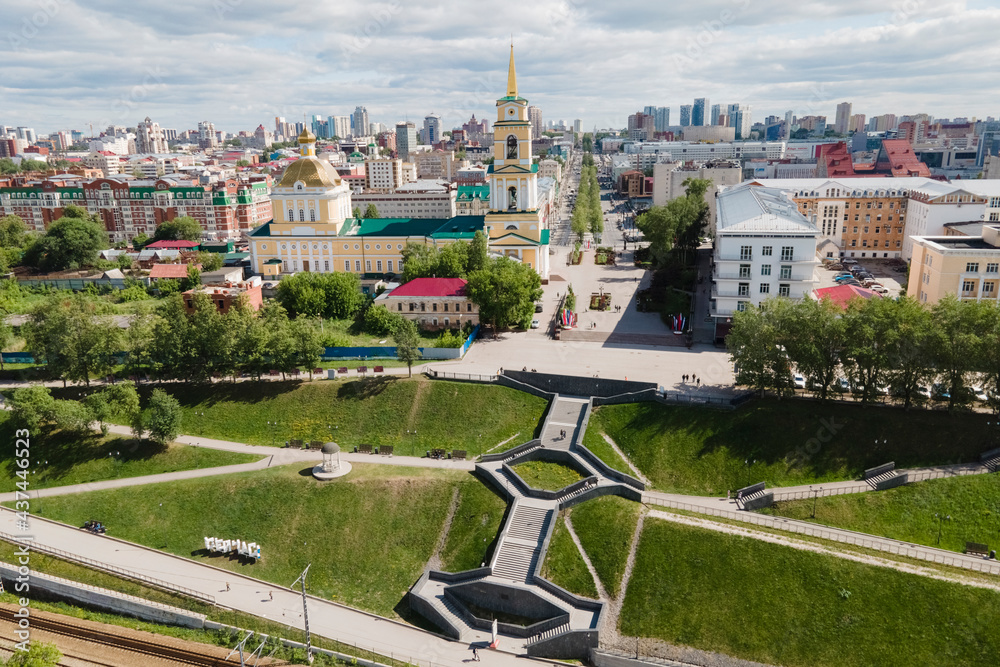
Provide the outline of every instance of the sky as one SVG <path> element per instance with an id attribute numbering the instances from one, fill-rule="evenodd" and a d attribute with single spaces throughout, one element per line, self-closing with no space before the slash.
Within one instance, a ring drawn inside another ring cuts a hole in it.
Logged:
<path id="1" fill-rule="evenodd" d="M 854 112 L 868 115 L 929 113 L 937 117 L 1000 117 L 1000 85 L 995 69 L 1000 60 L 1000 4 L 995 0 L 701 0 L 694 2 L 643 0 L 437 0 L 278 2 L 259 0 L 173 0 L 161 3 L 131 0 L 0 0 L 0 125 L 28 126 L 43 134 L 62 129 L 97 130 L 110 124 L 134 126 L 148 116 L 162 126 L 183 131 L 206 119 L 227 132 L 274 126 L 274 116 L 300 122 L 305 114 L 349 115 L 358 104 L 367 107 L 371 121 L 391 124 L 408 119 L 419 125 L 428 113 L 440 114 L 444 129 L 459 125 L 472 115 L 495 119 L 495 100 L 504 94 L 510 41 L 514 42 L 520 95 L 542 109 L 544 121 L 582 119 L 584 129 L 625 126 L 628 115 L 648 105 L 671 107 L 671 123 L 679 123 L 679 106 L 707 96 L 711 104 L 739 102 L 751 105 L 755 122 L 771 114 L 825 115 L 833 122 L 837 102 L 852 101 Z"/>

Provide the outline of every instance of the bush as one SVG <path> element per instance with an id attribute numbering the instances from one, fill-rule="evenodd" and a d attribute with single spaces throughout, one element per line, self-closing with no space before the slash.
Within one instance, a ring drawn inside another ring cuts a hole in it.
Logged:
<path id="1" fill-rule="evenodd" d="M 441 348 L 459 348 L 465 343 L 465 337 L 457 331 L 447 330 L 442 332 L 436 343 L 436 347 Z"/>
<path id="2" fill-rule="evenodd" d="M 394 334 L 398 328 L 399 322 L 402 318 L 400 315 L 391 312 L 386 308 L 380 305 L 370 305 L 365 312 L 362 321 L 364 330 L 368 333 L 374 336 L 389 336 Z"/>

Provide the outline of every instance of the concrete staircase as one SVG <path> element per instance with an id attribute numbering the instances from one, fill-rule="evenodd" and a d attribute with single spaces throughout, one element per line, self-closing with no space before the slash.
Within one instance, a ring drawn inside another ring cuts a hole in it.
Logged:
<path id="1" fill-rule="evenodd" d="M 543 542 L 557 509 L 556 503 L 552 502 L 526 501 L 518 498 L 515 502 L 505 533 L 493 559 L 491 566 L 495 577 L 517 583 L 532 583 L 533 574 L 542 555 Z"/>
<path id="2" fill-rule="evenodd" d="M 528 647 L 541 643 L 571 630 L 571 626 L 568 624 L 564 624 L 548 630 L 534 637 L 530 638 L 526 645 Z"/>

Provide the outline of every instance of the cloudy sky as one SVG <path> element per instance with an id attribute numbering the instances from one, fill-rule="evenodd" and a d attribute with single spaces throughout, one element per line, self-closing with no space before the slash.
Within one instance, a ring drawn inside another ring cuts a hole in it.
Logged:
<path id="1" fill-rule="evenodd" d="M 230 132 L 272 124 L 275 115 L 301 121 L 303 114 L 344 115 L 365 104 L 373 121 L 420 120 L 431 111 L 442 116 L 444 127 L 452 127 L 471 115 L 495 117 L 494 100 L 504 93 L 509 42 L 513 33 L 520 94 L 542 108 L 545 120 L 582 118 L 584 128 L 624 126 L 628 114 L 647 105 L 671 106 L 671 121 L 677 123 L 680 106 L 705 95 L 714 103 L 741 102 L 752 105 L 754 121 L 792 108 L 797 115 L 821 114 L 833 119 L 836 102 L 853 101 L 855 113 L 929 113 L 939 117 L 1000 115 L 1000 88 L 995 67 L 1000 61 L 1000 8 L 995 0 L 701 0 L 697 2 L 650 0 L 437 0 L 279 2 L 259 0 L 0 0 L 0 124 L 33 126 L 38 132 L 135 124 L 148 115 L 165 127 L 189 130 L 205 119 Z"/>

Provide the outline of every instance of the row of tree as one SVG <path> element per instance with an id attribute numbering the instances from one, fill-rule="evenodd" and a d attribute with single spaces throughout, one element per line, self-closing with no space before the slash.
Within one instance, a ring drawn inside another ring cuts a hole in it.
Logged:
<path id="1" fill-rule="evenodd" d="M 918 389 L 939 380 L 948 395 L 949 409 L 973 400 L 969 385 L 980 384 L 1000 396 L 1000 308 L 985 302 L 961 301 L 950 295 L 928 309 L 909 296 L 894 300 L 877 298 L 852 300 L 844 311 L 831 301 L 769 299 L 759 307 L 736 313 L 726 342 L 736 369 L 736 382 L 762 392 L 770 388 L 784 394 L 792 390 L 792 374 L 797 371 L 812 384 L 822 398 L 826 398 L 841 376 L 849 381 L 864 403 L 872 402 L 889 387 L 908 407 L 922 394 Z"/>
<path id="2" fill-rule="evenodd" d="M 645 238 L 650 244 L 650 251 L 655 263 L 662 264 L 666 257 L 675 247 L 685 252 L 695 250 L 704 234 L 709 218 L 709 208 L 704 196 L 712 181 L 706 179 L 688 178 L 683 183 L 686 195 L 673 199 L 663 206 L 654 206 L 638 216 L 635 224 L 643 233 Z"/>
<path id="3" fill-rule="evenodd" d="M 594 165 L 592 155 L 588 154 L 584 156 L 584 165 L 581 169 L 581 178 L 571 219 L 571 229 L 581 242 L 588 231 L 593 235 L 596 242 L 600 243 L 600 237 L 604 230 L 604 220 L 600 197 L 600 189 L 598 183 L 596 166 Z"/>
<path id="4" fill-rule="evenodd" d="M 488 244 L 485 234 L 478 230 L 470 242 L 460 241 L 440 247 L 417 243 L 407 243 L 402 253 L 403 261 L 403 272 L 402 279 L 404 283 L 421 277 L 456 278 L 467 278 L 469 274 L 486 267 L 488 259 Z"/>

